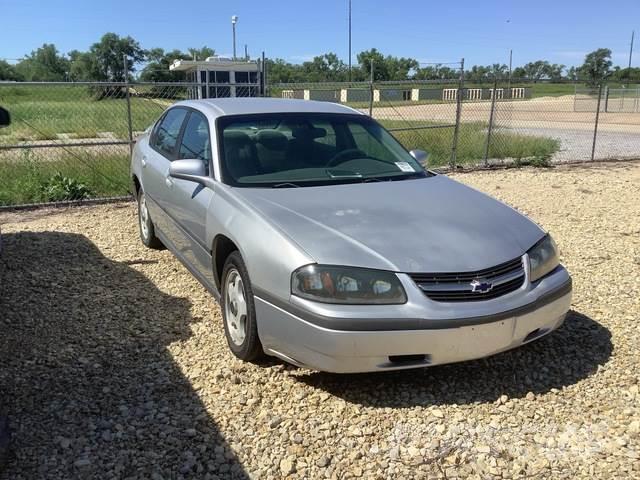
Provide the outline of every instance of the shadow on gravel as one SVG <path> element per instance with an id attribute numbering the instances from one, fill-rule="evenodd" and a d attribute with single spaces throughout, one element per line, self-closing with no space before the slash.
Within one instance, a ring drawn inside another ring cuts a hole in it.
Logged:
<path id="1" fill-rule="evenodd" d="M 575 311 L 570 311 L 563 326 L 545 337 L 522 347 L 487 358 L 468 362 L 427 368 L 392 372 L 346 375 L 339 375 L 317 372 L 293 377 L 311 386 L 319 388 L 353 403 L 376 407 L 401 407 L 494 402 L 505 394 L 512 398 L 524 397 L 528 392 L 544 393 L 553 388 L 560 389 L 588 377 L 609 359 L 613 348 L 610 331 L 592 319 Z"/>
<path id="2" fill-rule="evenodd" d="M 14 452 L 0 478 L 207 478 L 207 472 L 226 478 L 246 478 L 245 472 L 187 379 L 182 374 L 165 346 L 191 336 L 190 324 L 199 320 L 190 316 L 190 301 L 162 293 L 143 275 L 126 264 L 109 260 L 83 235 L 45 232 L 3 234 L 4 251 L 0 266 L 0 413 L 8 413 L 12 423 Z"/>

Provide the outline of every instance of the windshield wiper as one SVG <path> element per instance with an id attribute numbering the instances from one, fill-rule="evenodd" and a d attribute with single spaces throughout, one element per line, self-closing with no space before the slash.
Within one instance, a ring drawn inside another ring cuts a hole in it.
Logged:
<path id="1" fill-rule="evenodd" d="M 290 182 L 285 182 L 281 183 L 275 184 L 271 187 L 274 188 L 298 188 L 301 186 L 300 185 Z"/>

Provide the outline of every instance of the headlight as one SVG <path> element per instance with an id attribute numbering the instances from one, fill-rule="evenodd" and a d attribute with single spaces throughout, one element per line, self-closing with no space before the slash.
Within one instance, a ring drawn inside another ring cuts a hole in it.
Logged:
<path id="1" fill-rule="evenodd" d="M 557 245 L 550 235 L 547 235 L 533 247 L 528 252 L 530 267 L 530 280 L 533 282 L 541 278 L 553 270 L 558 266 L 559 262 Z"/>
<path id="2" fill-rule="evenodd" d="M 403 288 L 397 276 L 391 272 L 352 267 L 345 267 L 314 265 L 308 265 L 297 270 L 292 274 L 291 288 L 292 294 L 304 298 L 320 302 L 339 304 L 404 304 L 407 299 Z"/>

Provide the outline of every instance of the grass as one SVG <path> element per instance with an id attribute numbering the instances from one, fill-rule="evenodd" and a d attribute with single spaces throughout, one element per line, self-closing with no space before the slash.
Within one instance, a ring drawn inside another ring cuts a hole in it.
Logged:
<path id="1" fill-rule="evenodd" d="M 110 132 L 116 139 L 128 139 L 127 103 L 125 98 L 109 98 L 95 101 L 89 88 L 81 85 L 56 86 L 9 86 L 1 85 L 0 90 L 0 104 L 7 106 L 11 112 L 13 124 L 0 134 L 0 143 L 9 143 L 28 140 L 53 140 L 58 138 L 58 134 L 69 133 L 76 138 L 94 138 L 99 132 Z M 134 131 L 145 130 L 173 100 L 152 99 L 134 96 L 131 100 L 132 124 Z"/>
<path id="2" fill-rule="evenodd" d="M 93 155 L 85 153 L 78 157 L 70 155 L 53 161 L 40 159 L 33 150 L 24 150 L 21 159 L 6 161 L 0 161 L 0 205 L 14 205 L 52 201 L 64 199 L 52 193 L 54 184 L 61 176 L 86 187 L 87 196 L 91 198 L 126 195 L 129 188 L 129 159 L 127 155 L 111 154 L 99 154 Z"/>
<path id="3" fill-rule="evenodd" d="M 489 152 L 489 159 L 511 159 L 517 163 L 529 163 L 544 164 L 560 147 L 559 141 L 545 137 L 524 135 L 502 129 L 493 131 Z M 430 153 L 429 165 L 434 167 L 448 164 L 450 160 L 454 128 L 433 128 L 391 132 L 407 149 L 421 149 Z M 482 123 L 461 123 L 459 133 L 459 138 L 456 157 L 459 164 L 475 164 L 484 158 L 487 134 L 487 125 Z M 387 129 L 400 128 L 406 128 L 412 126 L 427 126 L 428 122 L 382 120 L 381 122 Z"/>

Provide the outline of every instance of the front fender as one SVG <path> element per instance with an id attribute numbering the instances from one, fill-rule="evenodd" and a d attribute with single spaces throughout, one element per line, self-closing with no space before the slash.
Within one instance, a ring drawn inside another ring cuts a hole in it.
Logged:
<path id="1" fill-rule="evenodd" d="M 284 233 L 271 224 L 246 202 L 233 193 L 233 188 L 220 184 L 215 190 L 215 194 L 207 215 L 207 243 L 212 246 L 216 236 L 221 234 L 229 238 L 238 248 L 246 265 L 253 285 L 267 291 L 283 300 L 288 300 L 290 295 L 290 283 L 291 273 L 299 267 L 316 261 Z"/>

